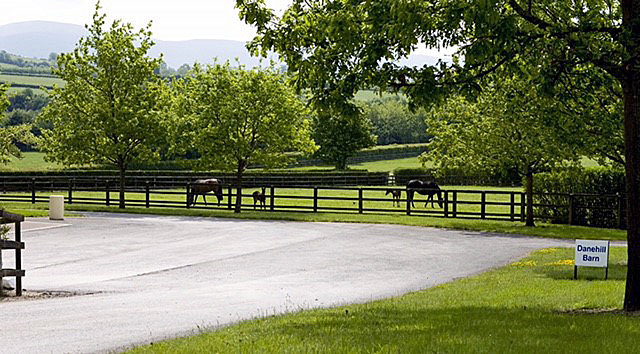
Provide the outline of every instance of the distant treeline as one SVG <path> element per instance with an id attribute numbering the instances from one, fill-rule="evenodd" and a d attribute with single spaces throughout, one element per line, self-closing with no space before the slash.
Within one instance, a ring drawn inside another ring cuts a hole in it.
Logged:
<path id="1" fill-rule="evenodd" d="M 0 54 L 0 72 L 8 74 L 13 74 L 35 76 L 51 76 L 51 67 L 56 63 L 57 54 L 53 53 L 50 54 L 49 59 L 26 58 L 21 56 L 9 53 L 1 49 Z"/>

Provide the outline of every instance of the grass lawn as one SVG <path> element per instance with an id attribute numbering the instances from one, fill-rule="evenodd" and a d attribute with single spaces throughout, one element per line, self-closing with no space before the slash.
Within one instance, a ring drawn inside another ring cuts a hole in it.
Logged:
<path id="1" fill-rule="evenodd" d="M 411 157 L 405 158 L 391 160 L 387 160 L 366 162 L 355 164 L 351 164 L 349 168 L 360 169 L 365 169 L 371 172 L 391 172 L 397 169 L 421 168 L 424 167 L 417 157 Z M 428 168 L 433 167 L 433 164 L 430 162 L 426 167 Z"/>
<path id="2" fill-rule="evenodd" d="M 0 74 L 0 82 L 22 84 L 30 85 L 47 86 L 47 87 L 52 86 L 56 84 L 59 86 L 64 87 L 66 83 L 65 81 L 59 78 L 53 77 L 25 76 L 27 75 L 24 75 Z"/>
<path id="3" fill-rule="evenodd" d="M 23 158 L 17 159 L 19 158 L 12 157 L 10 162 L 6 164 L 0 164 L 0 171 L 43 171 L 63 169 L 63 166 L 55 163 L 48 162 L 44 160 L 44 153 L 38 152 L 23 152 Z"/>
<path id="4" fill-rule="evenodd" d="M 614 311 L 622 306 L 626 266 L 626 248 L 612 248 L 608 281 L 603 279 L 603 269 L 581 269 L 579 280 L 573 281 L 572 249 L 556 249 L 539 250 L 529 257 L 484 274 L 391 299 L 329 309 L 315 309 L 249 321 L 193 337 L 169 341 L 135 349 L 131 353 L 201 353 L 205 352 L 316 353 L 421 353 L 430 352 L 535 353 L 539 352 L 556 353 L 618 353 L 630 351 L 637 347 L 640 330 L 640 318 Z"/>

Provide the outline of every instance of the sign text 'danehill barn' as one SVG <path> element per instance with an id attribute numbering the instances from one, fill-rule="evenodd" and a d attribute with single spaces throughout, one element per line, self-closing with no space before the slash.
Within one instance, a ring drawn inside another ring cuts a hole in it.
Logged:
<path id="1" fill-rule="evenodd" d="M 608 267 L 609 241 L 597 240 L 576 240 L 575 257 L 575 266 L 600 267 Z"/>

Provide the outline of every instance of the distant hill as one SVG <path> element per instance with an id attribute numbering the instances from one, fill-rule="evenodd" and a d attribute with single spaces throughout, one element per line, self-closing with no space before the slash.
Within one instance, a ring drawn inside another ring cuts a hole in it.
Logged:
<path id="1" fill-rule="evenodd" d="M 83 26 L 63 23 L 40 21 L 30 21 L 4 25 L 0 26 L 0 50 L 30 58 L 48 58 L 50 53 L 70 52 L 74 49 L 79 39 L 89 34 Z M 251 56 L 245 47 L 245 43 L 238 41 L 209 39 L 181 41 L 165 41 L 154 39 L 156 44 L 150 51 L 151 56 L 156 57 L 163 53 L 165 62 L 172 67 L 177 68 L 186 63 L 191 65 L 195 62 L 206 63 L 212 63 L 214 58 L 218 58 L 218 62 L 224 62 L 228 60 L 234 65 L 236 57 L 240 63 L 250 67 L 259 65 L 261 59 Z"/>
<path id="2" fill-rule="evenodd" d="M 30 58 L 48 58 L 50 53 L 72 52 L 80 38 L 87 35 L 87 31 L 83 26 L 71 24 L 42 21 L 29 21 L 0 26 L 0 50 Z M 227 40 L 203 39 L 180 41 L 166 41 L 154 39 L 157 44 L 151 49 L 150 54 L 155 57 L 163 52 L 165 62 L 171 67 L 176 69 L 185 63 L 190 65 L 195 62 L 206 63 L 212 63 L 214 57 L 220 62 L 230 61 L 234 65 L 237 57 L 240 64 L 252 67 L 259 65 L 261 59 L 251 56 L 245 47 L 245 42 Z M 438 58 L 424 55 L 413 55 L 400 63 L 419 66 L 435 63 Z"/>

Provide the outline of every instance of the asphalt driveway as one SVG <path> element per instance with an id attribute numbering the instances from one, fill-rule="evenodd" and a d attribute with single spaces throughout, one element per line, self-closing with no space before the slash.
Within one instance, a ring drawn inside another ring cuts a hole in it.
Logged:
<path id="1" fill-rule="evenodd" d="M 428 287 L 506 264 L 538 248 L 557 246 L 571 246 L 572 242 L 393 225 L 282 222 L 180 217 L 164 217 L 109 214 L 89 214 L 83 218 L 70 218 L 55 223 L 46 219 L 28 219 L 23 226 L 23 239 L 27 246 L 23 253 L 23 268 L 27 271 L 22 285 L 27 290 L 72 292 L 84 295 L 0 303 L 2 341 L 0 347 L 1 353 L 38 353 L 105 352 L 188 334 L 258 316 L 316 307 L 327 307 L 393 296 Z M 4 262 L 7 267 L 11 253 L 5 251 Z"/>

